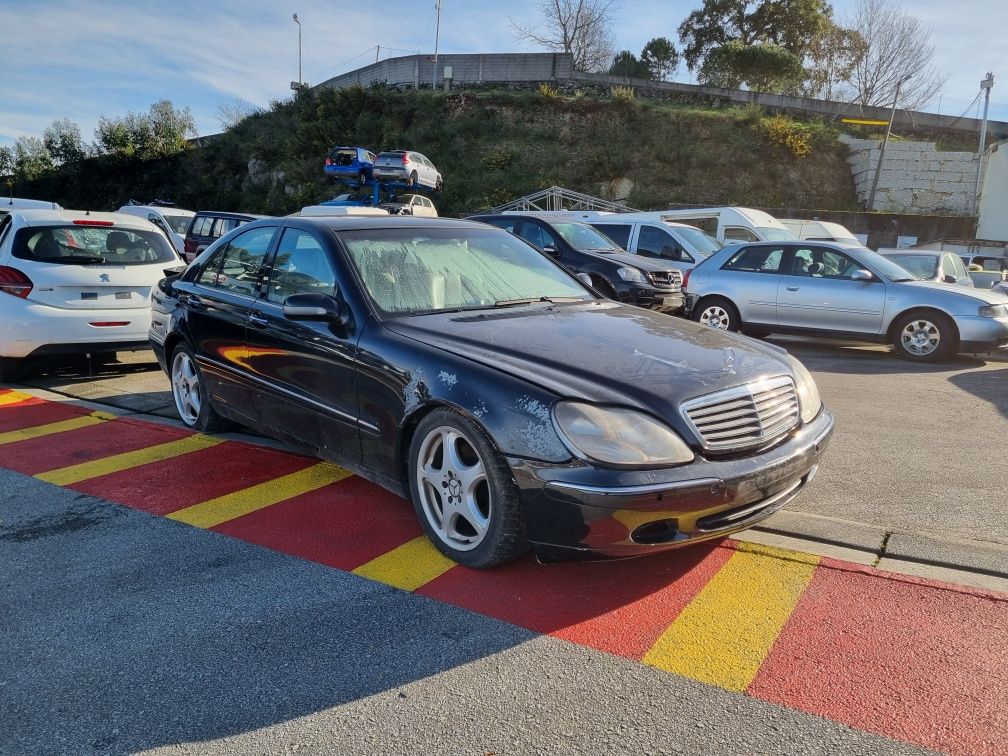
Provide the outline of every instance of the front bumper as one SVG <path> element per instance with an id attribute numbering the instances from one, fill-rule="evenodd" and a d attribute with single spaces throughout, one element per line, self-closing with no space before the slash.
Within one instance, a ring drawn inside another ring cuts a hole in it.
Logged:
<path id="1" fill-rule="evenodd" d="M 731 459 L 698 458 L 687 466 L 662 470 L 626 472 L 600 470 L 578 462 L 561 466 L 509 459 L 522 495 L 530 537 L 539 553 L 551 557 L 561 554 L 580 556 L 626 557 L 671 549 L 710 539 L 717 539 L 747 528 L 771 515 L 796 497 L 812 479 L 831 436 L 835 421 L 824 408 L 813 421 L 791 434 L 784 442 L 755 455 Z"/>
<path id="2" fill-rule="evenodd" d="M 955 320 L 960 339 L 959 352 L 986 352 L 1008 350 L 1008 320 L 993 318 L 987 318 L 968 316 L 957 316 Z"/>
<path id="3" fill-rule="evenodd" d="M 621 302 L 659 311 L 671 313 L 679 310 L 683 305 L 683 295 L 678 291 L 667 289 L 661 289 L 637 284 L 629 286 L 625 289 L 619 291 L 618 295 Z"/>

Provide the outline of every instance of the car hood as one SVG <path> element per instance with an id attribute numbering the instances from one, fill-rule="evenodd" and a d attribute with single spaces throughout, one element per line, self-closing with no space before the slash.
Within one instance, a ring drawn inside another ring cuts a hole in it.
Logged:
<path id="1" fill-rule="evenodd" d="M 552 391 L 560 397 L 636 407 L 657 415 L 682 430 L 677 405 L 687 399 L 762 378 L 792 373 L 783 349 L 746 337 L 705 327 L 685 320 L 639 308 L 608 302 L 594 302 L 586 304 L 533 305 L 503 310 L 427 315 L 396 319 L 386 322 L 388 330 L 502 371 Z"/>
<path id="2" fill-rule="evenodd" d="M 940 282 L 922 281 L 898 282 L 897 286 L 904 286 L 914 289 L 929 289 L 948 295 L 950 294 L 974 299 L 985 304 L 1008 304 L 1008 297 L 995 291 L 972 287 L 974 288 Z"/>
<path id="3" fill-rule="evenodd" d="M 590 250 L 581 250 L 582 253 L 593 255 L 606 260 L 615 262 L 650 272 L 662 272 L 671 270 L 673 266 L 663 261 L 650 259 L 644 256 L 631 254 L 623 252 L 607 253 L 598 252 Z"/>

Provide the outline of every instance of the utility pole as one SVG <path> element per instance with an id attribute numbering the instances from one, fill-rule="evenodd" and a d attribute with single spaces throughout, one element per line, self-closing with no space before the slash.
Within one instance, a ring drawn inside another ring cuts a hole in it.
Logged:
<path id="1" fill-rule="evenodd" d="M 434 55 L 434 71 L 432 79 L 432 89 L 437 89 L 437 76 L 438 54 L 439 32 L 441 0 L 435 0 L 436 18 L 435 48 Z"/>
<path id="2" fill-rule="evenodd" d="M 380 62 L 379 61 L 380 51 L 380 43 L 376 48 L 376 63 Z"/>
<path id="3" fill-rule="evenodd" d="M 908 74 L 897 82 L 894 98 L 889 121 L 883 142 L 880 148 L 880 152 L 867 205 L 867 211 L 872 212 L 874 208 L 874 202 L 885 152 L 886 147 L 890 136 L 896 108 L 900 91 L 902 84 L 909 80 L 912 76 Z"/>
<path id="4" fill-rule="evenodd" d="M 298 14 L 294 12 L 293 19 L 298 27 L 298 66 L 299 70 L 297 83 L 300 88 L 303 81 L 302 76 L 302 33 L 301 22 L 299 21 Z"/>
<path id="5" fill-rule="evenodd" d="M 974 202 L 974 211 L 978 210 L 981 187 L 980 187 L 983 158 L 985 147 L 988 113 L 990 94 L 993 84 L 993 74 L 988 72 L 985 79 L 980 82 L 981 89 L 985 91 L 985 100 L 978 153 L 978 161 Z"/>

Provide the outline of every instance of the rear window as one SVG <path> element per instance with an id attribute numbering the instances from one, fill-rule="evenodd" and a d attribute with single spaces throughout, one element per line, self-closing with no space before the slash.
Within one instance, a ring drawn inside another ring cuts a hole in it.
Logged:
<path id="1" fill-rule="evenodd" d="M 186 232 L 192 216 L 164 214 L 163 216 L 172 231 L 180 235 L 184 235 Z"/>
<path id="2" fill-rule="evenodd" d="M 356 151 L 351 149 L 344 149 L 342 150 L 333 150 L 330 154 L 330 158 L 333 164 L 339 166 L 349 166 L 353 164 L 357 157 Z"/>
<path id="3" fill-rule="evenodd" d="M 740 271 L 766 273 L 778 273 L 784 249 L 771 247 L 757 247 L 755 248 L 744 248 L 738 252 L 724 265 L 722 269 Z"/>
<path id="4" fill-rule="evenodd" d="M 58 264 L 95 265 L 136 265 L 173 262 L 178 260 L 174 250 L 163 234 L 155 231 L 121 229 L 112 227 L 92 227 L 67 225 L 21 228 L 15 237 L 12 252 L 15 258 Z"/>

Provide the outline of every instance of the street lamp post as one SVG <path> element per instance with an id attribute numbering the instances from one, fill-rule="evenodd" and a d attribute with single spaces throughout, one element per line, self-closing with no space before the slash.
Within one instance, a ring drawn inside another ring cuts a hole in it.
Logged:
<path id="1" fill-rule="evenodd" d="M 301 25 L 297 13 L 293 13 L 293 20 L 298 26 L 298 66 L 299 70 L 297 82 L 299 86 L 302 84 L 302 42 Z"/>
<path id="2" fill-rule="evenodd" d="M 979 203 L 981 175 L 983 160 L 983 155 L 985 148 L 987 122 L 990 93 L 993 86 L 993 74 L 989 71 L 984 80 L 980 81 L 980 86 L 985 92 L 985 98 L 984 111 L 981 129 L 980 140 L 978 150 L 978 161 L 975 192 L 974 199 L 974 211 L 978 210 Z"/>
<path id="3" fill-rule="evenodd" d="M 878 184 L 885 151 L 891 131 L 893 121 L 900 91 L 902 84 L 909 80 L 912 76 L 908 74 L 898 81 L 896 87 L 890 117 L 884 139 L 880 149 L 879 157 L 874 176 L 872 187 L 870 192 L 866 209 L 870 213 L 874 208 L 874 202 Z"/>

